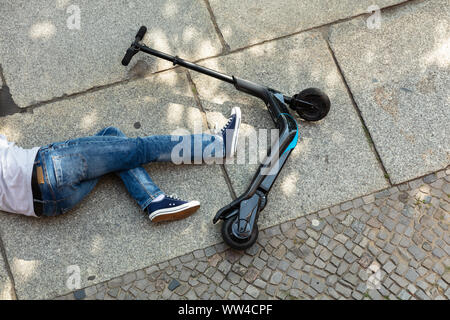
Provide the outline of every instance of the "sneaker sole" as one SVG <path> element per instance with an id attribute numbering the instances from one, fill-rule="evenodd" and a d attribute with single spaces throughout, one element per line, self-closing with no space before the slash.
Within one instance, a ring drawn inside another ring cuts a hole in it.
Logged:
<path id="1" fill-rule="evenodd" d="M 194 213 L 198 210 L 200 206 L 199 202 L 196 201 L 190 204 L 188 203 L 181 206 L 175 212 L 171 209 L 161 209 L 156 211 L 152 213 L 149 217 L 152 222 L 160 222 L 180 220 L 186 218 Z"/>

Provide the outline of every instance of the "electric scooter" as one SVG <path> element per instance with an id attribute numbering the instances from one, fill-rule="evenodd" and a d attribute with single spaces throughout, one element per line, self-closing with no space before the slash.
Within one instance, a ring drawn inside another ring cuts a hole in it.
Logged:
<path id="1" fill-rule="evenodd" d="M 261 99 L 266 105 L 273 121 L 279 130 L 279 138 L 270 148 L 267 155 L 259 167 L 246 191 L 232 202 L 219 210 L 213 219 L 213 223 L 223 220 L 221 231 L 224 241 L 231 247 L 238 250 L 244 250 L 252 246 L 258 238 L 258 228 L 257 223 L 259 215 L 266 205 L 269 192 L 290 154 L 297 144 L 298 136 L 298 126 L 296 120 L 289 112 L 288 107 L 297 113 L 299 117 L 307 121 L 317 121 L 323 119 L 328 113 L 330 109 L 330 101 L 327 95 L 317 88 L 308 88 L 291 97 L 271 88 L 234 76 L 227 75 L 168 54 L 156 50 L 140 43 L 148 29 L 143 25 L 137 33 L 134 41 L 127 50 L 122 62 L 124 66 L 128 65 L 134 55 L 140 51 L 172 62 L 174 66 L 178 65 L 232 84 L 238 90 Z"/>

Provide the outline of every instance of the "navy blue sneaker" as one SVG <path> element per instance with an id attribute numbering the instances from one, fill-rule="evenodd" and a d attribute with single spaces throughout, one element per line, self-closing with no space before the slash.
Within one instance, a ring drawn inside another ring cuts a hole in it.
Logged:
<path id="1" fill-rule="evenodd" d="M 157 201 L 152 201 L 147 208 L 147 210 L 149 217 L 152 222 L 157 222 L 170 221 L 182 219 L 187 217 L 194 213 L 200 207 L 200 203 L 197 201 L 191 201 L 187 202 L 170 196 L 164 196 L 161 200 Z"/>
<path id="2" fill-rule="evenodd" d="M 241 112 L 239 107 L 233 107 L 229 118 L 225 126 L 221 129 L 219 133 L 222 137 L 225 148 L 225 158 L 232 158 L 236 154 L 238 138 L 241 120 Z"/>

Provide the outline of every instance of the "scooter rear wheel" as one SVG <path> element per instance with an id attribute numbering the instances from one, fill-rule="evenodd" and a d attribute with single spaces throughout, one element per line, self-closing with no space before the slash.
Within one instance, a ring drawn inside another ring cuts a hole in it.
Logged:
<path id="1" fill-rule="evenodd" d="M 221 230 L 222 236 L 226 244 L 227 244 L 232 248 L 238 250 L 244 250 L 252 246 L 256 241 L 258 237 L 259 232 L 257 224 L 254 225 L 251 235 L 247 238 L 241 239 L 235 236 L 232 229 L 234 224 L 238 218 L 238 216 L 235 216 L 228 219 L 224 220 Z"/>
<path id="2" fill-rule="evenodd" d="M 315 88 L 309 88 L 302 91 L 298 94 L 294 95 L 294 102 L 290 107 L 297 112 L 298 115 L 303 119 L 307 121 L 318 121 L 324 118 L 328 113 L 330 109 L 330 101 L 327 95 L 319 89 Z M 295 99 L 303 100 L 314 105 L 314 107 L 310 107 L 303 105 L 300 103 L 295 103 Z"/>

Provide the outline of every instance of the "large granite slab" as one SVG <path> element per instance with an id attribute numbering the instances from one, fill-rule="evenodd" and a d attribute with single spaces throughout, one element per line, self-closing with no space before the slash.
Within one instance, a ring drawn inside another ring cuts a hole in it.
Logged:
<path id="1" fill-rule="evenodd" d="M 64 0 L 22 1 L 3 1 L 0 7 L 0 15 L 2 19 L 2 27 L 0 31 L 0 54 L 4 74 L 14 100 L 20 107 L 62 96 L 71 94 L 126 79 L 133 75 L 156 71 L 171 67 L 171 63 L 154 59 L 143 54 L 137 55 L 127 68 L 123 67 L 120 62 L 140 26 L 145 25 L 149 28 L 144 42 L 154 48 L 192 59 L 197 59 L 217 54 L 221 51 L 221 44 L 216 34 L 207 9 L 203 1 L 175 0 L 162 0 L 90 1 L 84 0 L 73 3 Z M 80 17 L 78 26 L 76 17 Z"/>
<path id="2" fill-rule="evenodd" d="M 10 300 L 14 298 L 13 291 L 13 283 L 7 271 L 6 264 L 4 260 L 2 255 L 0 255 L 0 300 Z"/>
<path id="3" fill-rule="evenodd" d="M 321 0 L 311 1 L 299 0 L 277 1 L 266 0 L 252 1 L 230 0 L 226 1 L 216 0 L 209 0 L 211 6 L 224 39 L 232 49 L 243 47 L 263 41 L 287 35 L 343 19 L 370 12 L 369 7 L 374 6 L 381 8 L 405 2 L 404 0 Z"/>
<path id="4" fill-rule="evenodd" d="M 380 29 L 367 29 L 364 19 L 357 19 L 333 26 L 330 31 L 330 43 L 377 148 L 388 173 L 394 183 L 400 183 L 446 167 L 450 164 L 450 59 L 449 50 L 450 28 L 450 9 L 448 1 L 437 0 L 416 3 L 384 14 Z"/>

